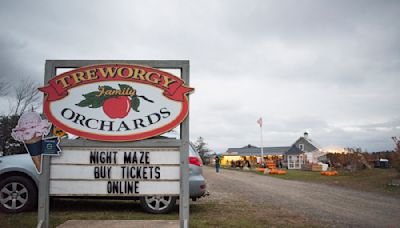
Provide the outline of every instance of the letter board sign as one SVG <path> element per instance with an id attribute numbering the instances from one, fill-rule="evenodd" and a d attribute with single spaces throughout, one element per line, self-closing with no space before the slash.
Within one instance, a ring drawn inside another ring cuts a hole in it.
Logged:
<path id="1" fill-rule="evenodd" d="M 139 196 L 146 195 L 179 195 L 180 164 L 180 154 L 179 149 L 164 148 L 92 148 L 63 147 L 63 155 L 59 157 L 55 157 L 51 159 L 50 185 L 50 194 L 60 196 L 71 196 L 75 195 L 80 196 L 92 195 L 101 196 L 130 196 L 135 195 Z"/>

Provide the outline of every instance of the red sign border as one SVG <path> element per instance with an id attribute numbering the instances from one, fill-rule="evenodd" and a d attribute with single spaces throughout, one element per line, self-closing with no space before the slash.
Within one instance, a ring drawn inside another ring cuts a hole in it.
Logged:
<path id="1" fill-rule="evenodd" d="M 56 119 L 50 109 L 50 104 L 52 101 L 47 101 L 47 95 L 46 93 L 43 106 L 44 112 L 49 121 L 53 123 L 57 127 L 64 131 L 75 135 L 81 137 L 93 140 L 103 141 L 118 142 L 136 141 L 146 139 L 163 134 L 173 129 L 185 120 L 188 114 L 189 110 L 189 104 L 187 94 L 184 94 L 183 98 L 181 111 L 177 117 L 172 121 L 167 124 L 155 129 L 141 133 L 137 133 L 125 135 L 104 135 L 93 133 L 86 132 L 75 129 L 68 126 L 62 123 Z M 51 79 L 52 81 L 59 76 L 64 75 L 70 72 L 75 72 L 81 69 L 87 69 L 88 67 L 112 65 L 113 67 L 120 64 L 99 64 L 100 65 L 93 65 L 80 67 L 76 69 L 58 75 Z M 145 67 L 145 68 L 163 72 L 165 72 L 158 69 L 149 67 Z M 127 65 L 143 67 L 144 66 L 129 64 L 121 64 L 125 66 Z M 186 85 L 183 79 L 173 76 L 184 82 L 183 85 Z M 164 73 L 174 76 L 167 72 Z M 92 84 L 90 83 L 84 83 L 87 84 Z M 192 91 L 193 89 L 189 90 Z"/>

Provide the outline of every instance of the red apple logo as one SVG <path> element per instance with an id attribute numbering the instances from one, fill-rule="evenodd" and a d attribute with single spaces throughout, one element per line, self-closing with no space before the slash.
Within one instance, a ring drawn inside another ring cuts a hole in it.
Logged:
<path id="1" fill-rule="evenodd" d="M 154 103 L 153 101 L 144 96 L 138 96 L 135 89 L 128 85 L 124 84 L 119 84 L 119 89 L 115 89 L 110 86 L 99 86 L 98 91 L 91 92 L 81 95 L 85 98 L 76 105 L 80 107 L 97 108 L 102 107 L 104 113 L 111 119 L 124 118 L 128 115 L 131 109 L 139 113 L 140 98 L 148 102 Z"/>
<path id="2" fill-rule="evenodd" d="M 105 100 L 103 104 L 103 110 L 105 114 L 109 117 L 114 119 L 117 118 L 123 118 L 127 116 L 128 115 L 131 108 L 131 101 L 130 97 L 126 96 L 120 96 L 116 97 L 112 97 Z"/>

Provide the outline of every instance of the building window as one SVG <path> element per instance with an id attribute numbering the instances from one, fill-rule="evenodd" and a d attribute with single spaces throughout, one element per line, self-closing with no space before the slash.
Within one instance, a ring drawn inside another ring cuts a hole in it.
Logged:
<path id="1" fill-rule="evenodd" d="M 299 144 L 299 149 L 303 151 L 304 149 L 304 144 Z"/>

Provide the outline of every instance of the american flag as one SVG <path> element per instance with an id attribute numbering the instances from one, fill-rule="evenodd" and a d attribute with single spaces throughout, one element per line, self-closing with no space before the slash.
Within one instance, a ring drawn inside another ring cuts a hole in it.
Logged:
<path id="1" fill-rule="evenodd" d="M 260 126 L 261 127 L 262 127 L 263 121 L 261 116 L 257 121 L 257 122 Z"/>

